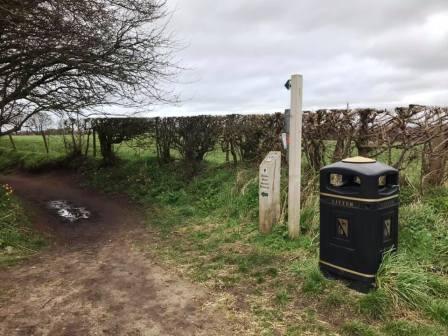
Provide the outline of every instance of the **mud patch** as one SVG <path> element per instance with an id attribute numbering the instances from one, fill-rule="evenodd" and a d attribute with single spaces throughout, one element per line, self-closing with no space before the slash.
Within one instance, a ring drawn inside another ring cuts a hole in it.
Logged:
<path id="1" fill-rule="evenodd" d="M 112 199 L 106 196 L 84 188 L 79 188 L 75 179 L 69 175 L 59 175 L 52 172 L 46 175 L 16 176 L 0 177 L 0 183 L 9 183 L 26 204 L 34 226 L 55 236 L 55 241 L 37 255 L 24 262 L 10 268 L 0 268 L 0 335 L 17 336 L 43 335 L 80 336 L 95 335 L 208 336 L 245 335 L 249 333 L 235 330 L 239 324 L 226 318 L 229 313 L 219 308 L 228 301 L 215 300 L 215 295 L 208 292 L 206 288 L 194 285 L 175 275 L 177 271 L 163 264 L 157 254 L 147 251 L 145 247 L 158 244 L 158 240 L 145 226 L 146 218 L 140 210 L 128 205 L 127 199 L 116 196 Z M 69 210 L 80 207 L 91 213 L 90 218 L 71 223 L 59 216 L 57 212 L 62 209 Z M 50 210 L 50 200 L 64 200 L 67 202 L 52 202 Z"/>
<path id="2" fill-rule="evenodd" d="M 65 200 L 54 200 L 47 203 L 48 208 L 56 212 L 58 216 L 67 221 L 71 223 L 78 221 L 78 220 L 89 219 L 92 213 L 84 207 L 76 206 Z"/>

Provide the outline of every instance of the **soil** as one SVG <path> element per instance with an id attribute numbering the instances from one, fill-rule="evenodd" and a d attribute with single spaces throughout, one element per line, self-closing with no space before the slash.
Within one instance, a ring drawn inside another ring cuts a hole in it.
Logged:
<path id="1" fill-rule="evenodd" d="M 225 320 L 223 312 L 209 304 L 212 296 L 206 289 L 182 279 L 154 257 L 136 246 L 150 241 L 142 215 L 123 197 L 103 195 L 80 186 L 75 177 L 68 173 L 54 173 L 42 175 L 12 175 L 0 177 L 0 182 L 11 184 L 15 193 L 22 199 L 36 229 L 50 237 L 50 247 L 17 265 L 0 269 L 0 335 L 83 335 L 230 335 L 229 322 Z M 48 201 L 65 200 L 78 207 L 84 207 L 90 212 L 91 218 L 72 222 L 62 219 L 54 210 L 48 207 Z"/>

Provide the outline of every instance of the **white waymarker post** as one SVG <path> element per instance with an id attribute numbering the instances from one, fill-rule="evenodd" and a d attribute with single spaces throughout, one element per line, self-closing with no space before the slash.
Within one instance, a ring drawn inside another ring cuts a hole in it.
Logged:
<path id="1" fill-rule="evenodd" d="M 288 229 L 290 238 L 298 238 L 300 231 L 300 216 L 301 186 L 301 170 L 302 124 L 302 113 L 303 79 L 302 75 L 294 74 L 291 78 L 287 85 L 291 92 L 290 123 L 288 160 L 289 166 L 288 202 Z"/>
<path id="2" fill-rule="evenodd" d="M 273 224 L 279 220 L 280 214 L 280 190 L 281 158 L 281 152 L 275 151 L 271 151 L 261 163 L 259 169 L 259 224 L 260 232 L 264 233 L 268 233 L 271 231 Z"/>

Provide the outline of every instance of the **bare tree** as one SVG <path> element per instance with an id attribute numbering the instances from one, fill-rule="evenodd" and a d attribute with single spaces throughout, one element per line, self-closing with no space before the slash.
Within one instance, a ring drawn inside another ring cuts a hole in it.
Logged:
<path id="1" fill-rule="evenodd" d="M 46 133 L 46 130 L 51 126 L 52 122 L 51 116 L 48 113 L 42 112 L 34 114 L 31 118 L 30 117 L 25 125 L 26 129 L 27 128 L 32 132 L 36 134 L 40 134 L 42 137 L 45 148 L 47 155 L 49 152 L 49 139 Z"/>
<path id="2" fill-rule="evenodd" d="M 82 118 L 78 113 L 61 113 L 60 116 L 61 129 L 63 130 L 63 140 L 65 149 L 68 154 L 74 157 L 78 157 L 82 156 L 83 152 L 87 154 L 88 150 L 88 146 L 89 136 L 85 136 L 90 134 L 91 126 L 91 119 Z"/>
<path id="3" fill-rule="evenodd" d="M 165 27 L 162 21 L 166 16 L 164 1 L 152 0 L 0 0 L 0 135 L 12 133 L 19 130 L 33 115 L 45 111 L 61 111 L 74 113 L 87 112 L 90 108 L 107 104 L 139 105 L 167 99 L 160 87 L 161 81 L 170 79 L 176 70 L 171 61 L 172 43 L 165 33 Z"/>

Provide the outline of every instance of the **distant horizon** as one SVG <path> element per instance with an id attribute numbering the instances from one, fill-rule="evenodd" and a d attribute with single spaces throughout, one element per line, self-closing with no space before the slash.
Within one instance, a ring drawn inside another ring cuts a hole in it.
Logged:
<path id="1" fill-rule="evenodd" d="M 258 111 L 257 110 L 251 111 L 215 111 L 211 112 L 203 111 L 194 112 L 192 111 L 183 111 L 179 108 L 166 106 L 160 109 L 153 108 L 152 111 L 144 112 L 146 111 L 134 112 L 124 112 L 123 110 L 119 109 L 107 112 L 110 117 L 118 116 L 127 117 L 125 116 L 134 117 L 146 118 L 159 117 L 184 117 L 202 115 L 229 115 L 233 114 L 252 115 L 282 113 L 290 107 L 286 104 L 285 107 L 281 109 L 264 110 Z M 411 105 L 420 105 L 430 107 L 448 107 L 443 105 L 436 105 L 413 103 L 412 102 L 408 104 L 385 104 L 367 105 L 361 104 L 355 105 L 349 104 L 349 109 L 364 109 L 368 108 L 379 109 L 393 109 L 399 107 L 408 107 Z M 345 105 L 326 107 L 321 107 L 315 106 L 311 108 L 304 106 L 303 111 L 314 111 L 326 109 L 328 110 L 333 109 L 346 109 L 346 103 Z M 96 116 L 100 117 L 103 115 L 99 114 Z"/>

